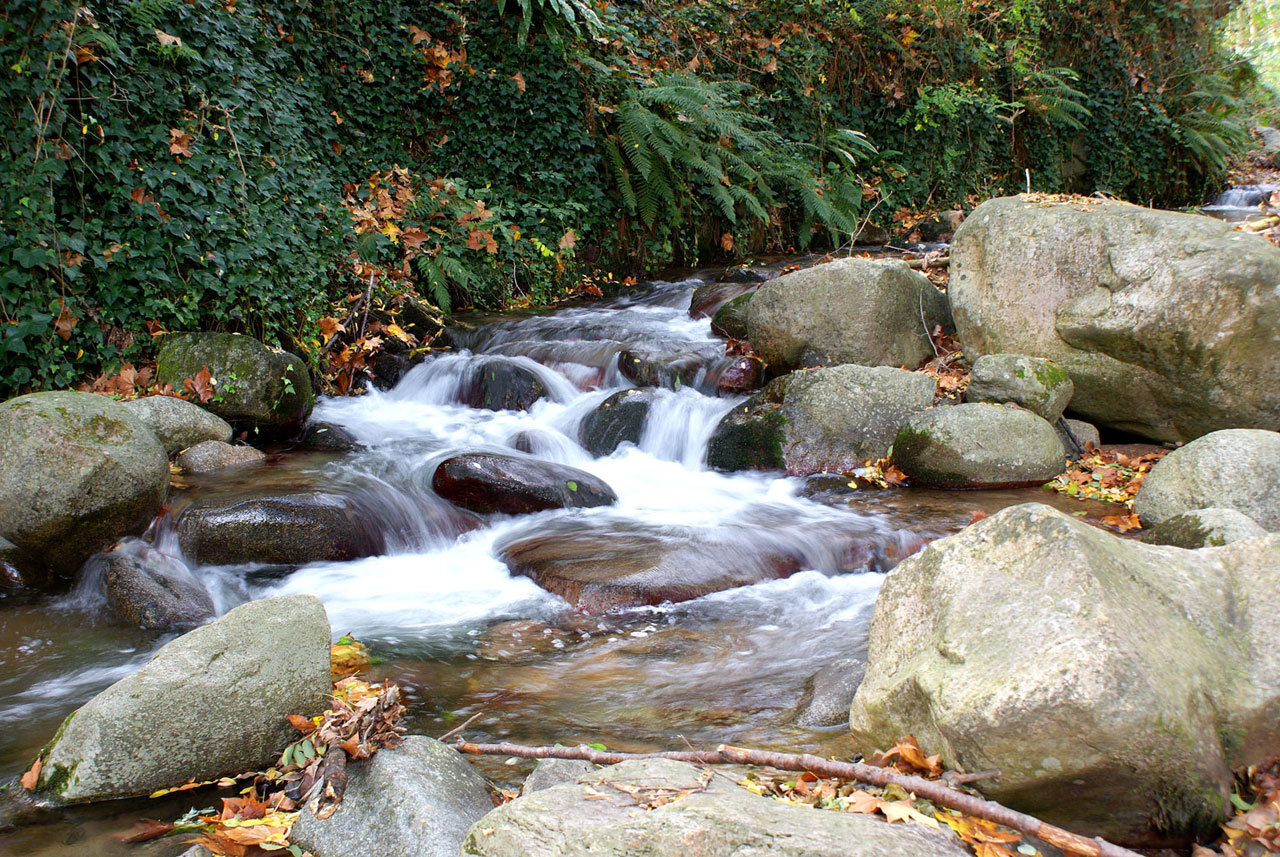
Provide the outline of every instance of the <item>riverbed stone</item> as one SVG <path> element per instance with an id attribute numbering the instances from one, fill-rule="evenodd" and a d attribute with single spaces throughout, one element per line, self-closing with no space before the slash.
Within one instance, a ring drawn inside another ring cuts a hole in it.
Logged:
<path id="1" fill-rule="evenodd" d="M 595 772 L 596 766 L 591 763 L 583 760 L 560 759 L 548 758 L 538 760 L 534 769 L 525 780 L 520 791 L 521 796 L 568 783 L 574 783 L 579 777 Z"/>
<path id="2" fill-rule="evenodd" d="M 1265 536 L 1268 532 L 1251 518 L 1235 509 L 1207 508 L 1181 513 L 1166 519 L 1144 531 L 1141 540 L 1148 544 L 1169 545 L 1187 549 L 1197 549 L 1205 547 L 1215 547 Z"/>
<path id="3" fill-rule="evenodd" d="M 989 354 L 1014 353 L 1049 359 L 1066 371 L 1075 385 L 1071 411 L 1090 421 L 1160 441 L 1186 441 L 1223 428 L 1275 428 L 1280 417 L 1280 297 L 1280 249 L 1213 218 L 1092 200 L 1049 202 L 1032 197 L 1008 197 L 984 202 L 963 222 L 952 242 L 949 294 L 960 342 L 970 360 Z"/>
<path id="4" fill-rule="evenodd" d="M 332 452 L 346 452 L 356 449 L 360 445 L 353 435 L 343 427 L 336 424 L 320 421 L 313 421 L 308 424 L 299 440 L 299 444 L 307 449 Z"/>
<path id="5" fill-rule="evenodd" d="M 809 680 L 796 721 L 797 725 L 813 728 L 835 727 L 846 723 L 853 698 L 865 675 L 866 664 L 863 658 L 841 658 L 823 667 Z"/>
<path id="6" fill-rule="evenodd" d="M 909 824 L 890 824 L 871 815 L 822 811 L 783 803 L 753 793 L 693 765 L 664 759 L 628 761 L 583 775 L 577 781 L 527 794 L 488 813 L 469 830 L 461 852 L 466 857 L 585 857 L 610 854 L 638 857 L 775 855 L 779 857 L 963 857 L 968 853 L 953 832 Z M 636 808 L 639 795 L 683 795 L 647 810 Z"/>
<path id="7" fill-rule="evenodd" d="M 297 733 L 286 719 L 289 714 L 317 712 L 324 707 L 330 690 L 329 659 L 330 629 L 322 604 L 313 596 L 299 595 L 251 602 L 167 644 L 138 672 L 112 685 L 69 716 L 40 757 L 42 763 L 37 790 L 54 799 L 77 802 L 148 794 L 154 790 L 256 769 L 270 763 Z"/>
<path id="8" fill-rule="evenodd" d="M 1129 846 L 1183 845 L 1190 834 L 1211 834 L 1227 812 L 1233 770 L 1272 755 L 1280 739 L 1280 660 L 1275 647 L 1280 620 L 1280 535 L 1199 551 L 1153 546 L 1115 536 L 1047 506 L 1028 504 L 1009 508 L 929 546 L 890 572 L 878 596 L 869 633 L 867 671 L 850 710 L 853 736 L 863 752 L 890 747 L 903 734 L 913 734 L 927 753 L 941 753 L 945 766 L 969 771 L 999 768 L 1003 776 L 977 786 L 990 798 L 1085 835 L 1099 835 Z"/>
<path id="9" fill-rule="evenodd" d="M 231 467 L 238 467 L 262 462 L 267 457 L 264 453 L 250 446 L 229 444 L 218 440 L 204 441 L 182 451 L 175 459 L 175 463 L 187 473 L 196 474 L 205 474 Z"/>
<path id="10" fill-rule="evenodd" d="M 0 588 L 21 588 L 26 586 L 30 580 L 39 580 L 41 576 L 38 570 L 39 566 L 18 547 L 0 536 Z"/>
<path id="11" fill-rule="evenodd" d="M 646 420 L 656 398 L 655 391 L 640 389 L 627 389 L 611 395 L 584 418 L 580 426 L 579 435 L 581 445 L 596 457 L 609 455 L 624 442 L 638 444 L 643 434 Z"/>
<path id="12" fill-rule="evenodd" d="M 666 351 L 633 347 L 620 352 L 618 356 L 618 369 L 623 376 L 639 387 L 659 387 L 676 390 L 696 384 L 699 376 L 706 368 L 707 361 L 704 356 L 681 351 Z"/>
<path id="13" fill-rule="evenodd" d="M 129 409 L 146 425 L 152 430 L 170 455 L 207 440 L 229 442 L 234 434 L 231 425 L 221 418 L 191 402 L 171 396 L 149 396 L 121 403 Z"/>
<path id="14" fill-rule="evenodd" d="M 213 413 L 232 423 L 271 432 L 297 428 L 312 410 L 314 396 L 305 363 L 297 355 L 270 348 L 251 336 L 228 333 L 180 333 L 167 336 L 157 358 L 156 378 L 159 383 L 182 389 L 184 380 L 194 378 L 206 367 L 212 375 L 213 398 L 202 405 Z"/>
<path id="15" fill-rule="evenodd" d="M 29 584 L 40 586 L 73 576 L 88 557 L 126 535 L 140 534 L 159 511 L 167 494 L 169 477 L 167 452 L 153 433 L 132 411 L 107 397 L 75 392 L 44 392 L 17 397 L 0 404 L 0 495 L 9 501 L 0 505 L 0 535 L 20 548 L 35 564 Z"/>
<path id="16" fill-rule="evenodd" d="M 947 325 L 946 298 L 922 275 L 910 269 L 904 262 L 847 258 L 790 273 L 760 287 L 748 305 L 748 337 L 757 353 L 776 374 L 804 367 L 846 364 L 915 368 L 934 354 L 929 335 L 936 325 Z"/>
<path id="17" fill-rule="evenodd" d="M 1063 472 L 1066 464 L 1066 453 L 1054 427 L 1041 417 L 1022 408 L 985 403 L 975 403 L 931 408 L 911 416 L 893 442 L 893 460 L 916 486 L 956 489 L 1026 486 L 1042 484 Z"/>
<path id="18" fill-rule="evenodd" d="M 181 562 L 154 549 L 135 544 L 131 548 L 115 550 L 93 556 L 84 568 L 87 574 L 96 563 L 101 568 L 109 606 L 122 621 L 146 630 L 165 631 L 187 631 L 215 618 L 216 610 L 208 591 Z"/>
<path id="19" fill-rule="evenodd" d="M 765 384 L 766 368 L 761 360 L 753 355 L 745 355 L 736 358 L 721 369 L 716 381 L 716 392 L 721 395 L 741 395 L 756 392 Z"/>
<path id="20" fill-rule="evenodd" d="M 617 496 L 604 481 L 585 471 L 565 465 L 526 457 L 485 453 L 469 453 L 446 459 L 436 468 L 431 485 L 440 496 L 465 509 L 478 513 L 525 514 L 552 509 L 597 507 L 617 503 Z"/>
<path id="21" fill-rule="evenodd" d="M 494 807 L 483 779 L 459 752 L 425 736 L 408 736 L 396 749 L 382 749 L 370 759 L 348 763 L 348 787 L 334 815 L 322 820 L 304 809 L 293 828 L 289 840 L 318 857 L 456 857 L 469 828 Z"/>
<path id="22" fill-rule="evenodd" d="M 1145 526 L 1159 523 L 1184 512 L 1210 507 L 1233 509 L 1247 515 L 1268 531 L 1280 531 L 1280 432 L 1252 429 L 1214 431 L 1176 450 L 1153 466 L 1138 492 L 1133 507 Z"/>
<path id="23" fill-rule="evenodd" d="M 718 309 L 712 318 L 711 327 L 713 333 L 728 338 L 743 340 L 748 338 L 748 329 L 747 322 L 749 306 L 754 290 L 731 299 Z"/>
<path id="24" fill-rule="evenodd" d="M 542 380 L 533 369 L 510 360 L 497 358 L 479 362 L 473 370 L 472 374 L 460 388 L 459 394 L 460 402 L 476 409 L 527 411 L 537 401 L 547 395 L 547 390 Z"/>
<path id="25" fill-rule="evenodd" d="M 376 521 L 370 520 L 351 499 L 340 494 L 320 491 L 303 491 L 289 494 L 268 494 L 260 496 L 215 496 L 199 499 L 178 514 L 176 528 L 183 554 L 196 563 L 219 565 L 256 563 L 286 565 L 297 565 L 320 561 L 344 561 L 380 554 L 385 549 L 385 539 Z"/>
<path id="26" fill-rule="evenodd" d="M 1075 386 L 1065 372 L 1050 361 L 1023 355 L 1003 354 L 982 355 L 974 363 L 965 396 L 968 402 L 1012 403 L 1031 411 L 1053 424 L 1060 418 L 1070 401 Z"/>
<path id="27" fill-rule="evenodd" d="M 690 315 L 693 319 L 712 318 L 718 310 L 731 300 L 756 290 L 761 283 L 755 279 L 747 282 L 718 282 L 702 284 L 695 289 L 691 298 Z"/>
<path id="28" fill-rule="evenodd" d="M 1085 451 L 1091 444 L 1094 449 L 1101 448 L 1101 438 L 1100 433 L 1096 426 L 1085 421 L 1062 417 L 1055 425 L 1055 429 L 1067 453 L 1068 457 L 1073 458 L 1077 455 L 1076 448 L 1081 452 Z"/>
<path id="29" fill-rule="evenodd" d="M 782 470 L 797 476 L 825 471 L 850 472 L 868 461 L 884 457 L 898 432 L 911 415 L 928 407 L 934 399 L 935 382 L 927 375 L 890 368 L 846 365 L 799 371 L 770 382 L 763 391 L 724 417 L 709 441 L 707 463 L 713 469 L 730 471 L 749 469 Z"/>

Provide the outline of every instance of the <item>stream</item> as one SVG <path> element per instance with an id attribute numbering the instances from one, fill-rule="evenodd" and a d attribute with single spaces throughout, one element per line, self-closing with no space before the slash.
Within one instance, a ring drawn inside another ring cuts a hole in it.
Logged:
<path id="1" fill-rule="evenodd" d="M 343 426 L 363 447 L 347 454 L 279 450 L 260 465 L 221 472 L 175 491 L 166 514 L 153 528 L 154 547 L 182 562 L 173 524 L 187 504 L 202 499 L 312 490 L 341 494 L 379 523 L 387 547 L 378 557 L 294 566 L 195 566 L 189 571 L 209 589 L 220 614 L 246 600 L 295 593 L 316 594 L 326 606 L 334 634 L 353 633 L 381 660 L 372 673 L 398 681 L 405 691 L 410 732 L 438 735 L 477 713 L 467 737 L 537 743 L 603 742 L 613 749 L 637 751 L 731 742 L 791 751 L 847 755 L 853 750 L 843 728 L 811 729 L 794 725 L 811 676 L 837 659 L 865 656 L 868 623 L 883 572 L 927 543 L 1007 505 L 1036 500 L 1091 518 L 1113 511 L 1036 489 L 962 494 L 905 490 L 849 490 L 769 473 L 716 474 L 703 465 L 708 438 L 721 417 L 745 397 L 715 395 L 716 374 L 731 361 L 707 320 L 688 317 L 695 279 L 653 284 L 629 296 L 537 315 L 482 319 L 455 338 L 456 348 L 413 368 L 393 390 L 319 401 L 313 418 Z M 12 596 L 0 601 L 0 778 L 19 776 L 69 712 L 146 661 L 166 640 L 121 625 L 107 611 L 100 582 L 89 576 L 70 594 L 57 597 Z M 589 551 L 601 545 L 652 544 L 671 540 L 722 545 L 746 565 L 766 550 L 784 550 L 803 559 L 799 572 L 684 602 L 588 616 L 508 569 L 500 557 L 508 546 L 548 534 Z M 450 455 L 479 451 L 525 454 L 587 470 L 607 482 L 618 495 L 617 505 L 519 516 L 462 516 L 430 489 L 435 467 Z M 174 855 L 184 849 L 176 840 L 124 846 L 117 837 L 141 817 L 172 818 L 193 806 L 214 806 L 219 795 L 205 790 L 160 799 L 0 815 L 0 855 Z M 618 370 L 619 352 L 635 347 L 688 356 L 702 367 L 693 383 L 659 392 L 638 444 L 625 444 L 609 456 L 595 458 L 577 443 L 581 420 L 610 395 L 633 385 Z M 526 412 L 477 410 L 461 403 L 477 372 L 496 361 L 517 363 L 536 374 L 548 393 Z M 516 783 L 530 767 L 483 761 L 482 772 L 499 783 Z"/>

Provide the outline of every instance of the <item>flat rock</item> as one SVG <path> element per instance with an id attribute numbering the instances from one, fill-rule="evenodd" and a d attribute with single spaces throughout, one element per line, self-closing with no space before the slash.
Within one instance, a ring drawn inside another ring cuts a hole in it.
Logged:
<path id="1" fill-rule="evenodd" d="M 431 484 L 440 496 L 461 507 L 478 513 L 525 514 L 559 508 L 586 508 L 614 504 L 618 499 L 610 487 L 594 475 L 570 466 L 523 457 L 483 453 L 470 453 L 450 458 L 438 465 Z"/>
<path id="2" fill-rule="evenodd" d="M 132 411 L 140 420 L 152 430 L 170 455 L 178 451 L 207 440 L 230 442 L 233 432 L 232 426 L 224 420 L 194 403 L 171 396 L 150 396 L 120 403 Z"/>
<path id="3" fill-rule="evenodd" d="M 964 857 L 969 853 L 953 833 L 910 824 L 891 824 L 870 815 L 825 811 L 785 804 L 747 791 L 728 781 L 685 763 L 658 759 L 628 762 L 585 774 L 575 782 L 533 792 L 491 811 L 470 829 L 462 848 L 463 857 L 596 857 L 600 855 L 626 855 L 630 857 L 747 857 L 752 854 L 776 857 Z M 638 809 L 633 795 L 638 788 L 640 794 L 686 794 L 647 810 Z"/>
<path id="4" fill-rule="evenodd" d="M 253 447 L 242 445 L 233 445 L 217 440 L 206 440 L 182 451 L 174 462 L 185 471 L 194 474 L 205 474 L 231 467 L 237 467 L 259 463 L 265 459 L 266 455 Z"/>
<path id="5" fill-rule="evenodd" d="M 70 715 L 41 755 L 42 765 L 37 791 L 71 803 L 147 794 L 158 789 L 253 770 L 271 762 L 296 732 L 286 719 L 289 714 L 319 712 L 330 693 L 329 660 L 330 629 L 323 606 L 315 597 L 298 595 L 251 602 L 167 644 L 141 670 L 111 686 Z"/>
<path id="6" fill-rule="evenodd" d="M 292 830 L 290 841 L 320 857 L 456 857 L 469 827 L 493 808 L 484 780 L 458 752 L 426 736 L 408 736 L 396 749 L 380 751 L 368 760 L 348 764 L 348 786 L 341 804 L 331 817 L 322 821 L 304 809 Z"/>
<path id="7" fill-rule="evenodd" d="M 159 511 L 167 495 L 169 478 L 167 452 L 156 436 L 130 409 L 106 397 L 76 392 L 47 392 L 22 396 L 0 404 L 0 495 L 10 501 L 0 505 L 0 535 L 18 547 L 36 564 L 28 584 L 42 585 L 73 576 L 88 557 L 124 536 L 141 534 Z"/>
<path id="8" fill-rule="evenodd" d="M 520 791 L 520 796 L 576 781 L 581 777 L 596 771 L 596 766 L 589 762 L 581 760 L 559 759 L 539 759 L 534 769 L 525 780 Z"/>
<path id="9" fill-rule="evenodd" d="M 1182 513 L 1210 507 L 1233 509 L 1251 518 L 1268 531 L 1280 531 L 1280 432 L 1251 429 L 1234 429 L 1210 433 L 1174 451 L 1155 464 L 1140 488 L 1133 507 L 1145 526 L 1159 523 Z"/>

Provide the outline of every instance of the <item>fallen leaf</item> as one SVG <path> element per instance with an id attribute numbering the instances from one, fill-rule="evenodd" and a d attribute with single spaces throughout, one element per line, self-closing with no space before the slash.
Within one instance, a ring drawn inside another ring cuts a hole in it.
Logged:
<path id="1" fill-rule="evenodd" d="M 192 136 L 186 132 L 176 128 L 169 129 L 171 140 L 168 151 L 176 156 L 191 157 L 192 154 L 189 148 L 192 141 Z"/>
<path id="2" fill-rule="evenodd" d="M 70 339 L 72 331 L 78 323 L 78 319 L 64 302 L 60 302 L 61 310 L 54 324 L 54 328 L 58 336 L 65 341 Z"/>
<path id="3" fill-rule="evenodd" d="M 734 236 L 728 232 L 724 232 L 721 237 L 720 244 L 723 251 L 727 253 L 733 251 L 735 244 Z"/>
<path id="4" fill-rule="evenodd" d="M 577 238 L 575 231 L 572 229 L 568 229 L 561 238 L 558 245 L 561 250 L 573 250 L 576 244 Z"/>
<path id="5" fill-rule="evenodd" d="M 20 779 L 20 785 L 26 790 L 31 791 L 35 789 L 38 784 L 43 762 L 38 758 L 26 773 L 24 773 Z"/>
<path id="6" fill-rule="evenodd" d="M 526 92 L 526 82 L 521 72 L 517 72 L 516 74 L 512 75 L 510 79 L 514 82 L 518 91 L 522 94 Z"/>
<path id="7" fill-rule="evenodd" d="M 161 45 L 168 46 L 181 46 L 182 42 L 181 38 L 169 34 L 159 29 L 154 29 L 154 33 L 157 40 Z"/>
<path id="8" fill-rule="evenodd" d="M 183 386 L 188 392 L 195 396 L 199 403 L 206 403 L 212 399 L 215 393 L 212 374 L 206 365 L 192 378 L 184 379 Z"/>

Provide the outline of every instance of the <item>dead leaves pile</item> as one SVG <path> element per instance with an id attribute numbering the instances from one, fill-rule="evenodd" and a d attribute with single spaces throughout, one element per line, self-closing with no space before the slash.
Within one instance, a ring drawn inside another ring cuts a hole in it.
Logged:
<path id="1" fill-rule="evenodd" d="M 139 830 L 125 837 L 125 842 L 140 842 L 176 833 L 199 833 L 193 844 L 200 844 L 219 857 L 254 857 L 275 852 L 305 857 L 305 851 L 289 842 L 289 833 L 303 808 L 325 819 L 337 809 L 346 787 L 345 765 L 348 759 L 368 759 L 380 749 L 397 747 L 405 730 L 400 724 L 405 711 L 398 686 L 391 682 L 371 684 L 350 673 L 371 663 L 365 646 L 344 635 L 331 649 L 331 671 L 337 676 L 332 693 L 332 706 L 323 713 L 310 718 L 294 714 L 288 720 L 302 736 L 285 748 L 276 764 L 264 771 L 208 782 L 192 782 L 153 793 L 152 798 L 211 785 L 230 788 L 248 780 L 237 797 L 223 798 L 221 812 L 210 809 L 194 810 L 175 822 L 143 821 Z"/>
<path id="2" fill-rule="evenodd" d="M 752 771 L 739 785 L 754 793 L 792 804 L 832 811 L 880 815 L 889 822 L 914 823 L 937 829 L 946 824 L 980 857 L 1015 857 L 1020 854 L 1034 857 L 1040 853 L 1035 848 L 1023 842 L 1020 833 L 987 821 L 935 806 L 931 802 L 919 799 L 895 784 L 885 788 L 832 778 L 822 778 L 812 773 L 765 775 Z M 892 749 L 868 757 L 866 763 L 929 779 L 938 779 L 946 777 L 938 755 L 925 755 L 913 736 L 908 735 L 897 742 Z"/>
<path id="3" fill-rule="evenodd" d="M 1087 442 L 1085 455 L 1071 465 L 1067 472 L 1058 476 L 1044 487 L 1080 499 L 1098 500 L 1131 508 L 1133 501 L 1152 466 L 1168 454 L 1163 450 L 1139 456 L 1097 449 Z M 1131 514 L 1107 516 L 1101 520 L 1105 525 L 1113 527 L 1123 533 L 1141 526 L 1136 516 Z"/>
<path id="4" fill-rule="evenodd" d="M 917 370 L 932 377 L 936 384 L 934 405 L 960 401 L 967 387 L 972 371 L 965 360 L 957 338 L 943 332 L 939 324 L 933 330 L 931 336 L 935 356 Z"/>
<path id="5" fill-rule="evenodd" d="M 1237 815 L 1222 826 L 1223 836 L 1215 849 L 1197 845 L 1191 857 L 1261 857 L 1266 854 L 1280 853 L 1280 759 L 1275 759 L 1267 764 L 1250 768 L 1239 777 L 1242 786 L 1238 791 L 1247 795 L 1234 794 L 1231 799 Z"/>

